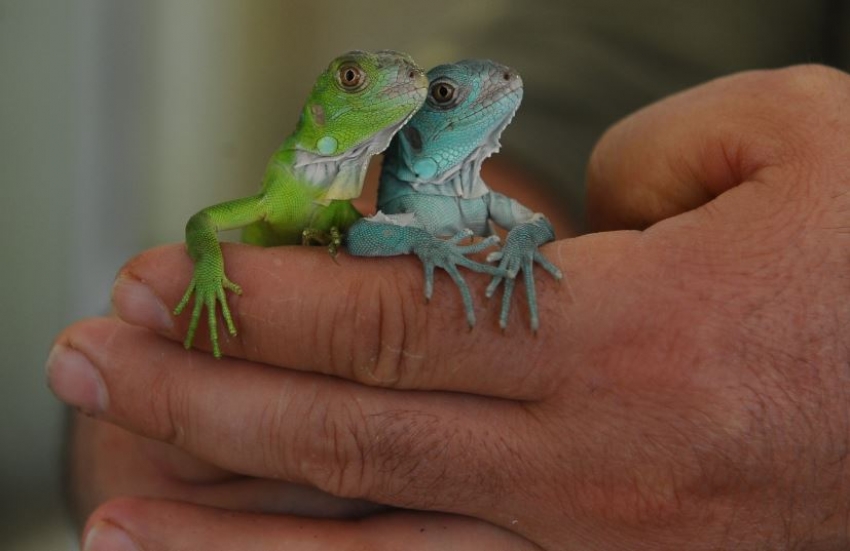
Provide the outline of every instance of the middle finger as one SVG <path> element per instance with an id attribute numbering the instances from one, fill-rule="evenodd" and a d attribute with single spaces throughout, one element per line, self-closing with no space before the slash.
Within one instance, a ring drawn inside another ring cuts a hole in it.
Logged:
<path id="1" fill-rule="evenodd" d="M 295 372 L 233 359 L 217 360 L 207 353 L 183 350 L 179 344 L 113 318 L 81 321 L 61 335 L 49 371 L 52 384 L 63 378 L 63 357 L 82 354 L 92 365 L 102 382 L 101 400 L 88 412 L 142 435 L 169 442 L 210 463 L 241 474 L 309 484 L 337 496 L 359 498 L 385 504 L 474 515 L 507 507 L 480 486 L 509 488 L 511 473 L 522 467 L 515 449 L 527 439 L 528 412 L 518 403 L 475 396 L 432 392 L 401 391 L 368 387 L 328 376 Z M 501 427 L 498 435 L 493 434 L 493 425 Z"/>

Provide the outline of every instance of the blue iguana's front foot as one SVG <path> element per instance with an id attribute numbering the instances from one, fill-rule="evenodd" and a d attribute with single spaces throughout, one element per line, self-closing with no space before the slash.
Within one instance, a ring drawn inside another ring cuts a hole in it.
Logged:
<path id="1" fill-rule="evenodd" d="M 460 241 L 473 236 L 472 230 L 464 230 L 445 240 L 433 236 L 424 230 L 420 230 L 422 234 L 420 239 L 413 246 L 413 251 L 422 261 L 425 273 L 425 300 L 430 301 L 433 291 L 433 278 L 435 266 L 441 268 L 447 272 L 456 284 L 461 294 L 469 327 L 472 328 L 476 322 L 471 294 L 468 286 L 457 267 L 463 266 L 473 271 L 490 274 L 499 277 L 508 276 L 506 272 L 500 268 L 471 260 L 465 255 L 479 252 L 499 242 L 499 237 L 491 236 L 471 245 L 458 245 Z"/>
<path id="2" fill-rule="evenodd" d="M 445 240 L 434 236 L 419 227 L 372 221 L 364 219 L 356 223 L 350 228 L 347 238 L 347 246 L 350 253 L 356 256 L 393 256 L 412 253 L 417 255 L 423 264 L 425 279 L 424 293 L 426 301 L 430 301 L 433 293 L 433 280 L 435 268 L 441 268 L 447 272 L 459 289 L 463 302 L 467 320 L 471 329 L 476 323 L 471 291 L 457 267 L 462 266 L 473 271 L 492 275 L 496 277 L 509 277 L 505 269 L 471 260 L 466 255 L 477 253 L 498 243 L 498 236 L 491 236 L 478 242 L 460 246 L 459 242 L 474 235 L 471 230 L 464 230 Z"/>
<path id="3" fill-rule="evenodd" d="M 513 228 L 508 234 L 502 250 L 488 254 L 487 261 L 499 261 L 499 267 L 505 270 L 507 277 L 498 275 L 493 278 L 486 291 L 486 297 L 492 297 L 501 282 L 506 281 L 502 300 L 499 321 L 500 327 L 504 330 L 507 326 L 511 298 L 517 275 L 521 271 L 523 275 L 529 308 L 531 330 L 536 333 L 539 328 L 539 319 L 533 270 L 534 261 L 538 263 L 557 280 L 562 280 L 562 272 L 539 252 L 539 246 L 555 239 L 554 231 L 550 223 L 540 215 L 536 220 L 521 224 Z"/>

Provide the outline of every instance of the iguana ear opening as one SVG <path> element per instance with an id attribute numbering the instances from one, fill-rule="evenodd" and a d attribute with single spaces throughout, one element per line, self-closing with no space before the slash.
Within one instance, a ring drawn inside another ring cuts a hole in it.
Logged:
<path id="1" fill-rule="evenodd" d="M 324 108 L 320 105 L 315 103 L 310 105 L 310 111 L 312 115 L 314 121 L 317 126 L 324 126 L 326 121 Z"/>
<path id="2" fill-rule="evenodd" d="M 408 141 L 411 148 L 413 152 L 418 153 L 422 151 L 422 140 L 421 135 L 418 129 L 412 126 L 407 126 L 403 127 L 402 131 L 405 137 Z"/>

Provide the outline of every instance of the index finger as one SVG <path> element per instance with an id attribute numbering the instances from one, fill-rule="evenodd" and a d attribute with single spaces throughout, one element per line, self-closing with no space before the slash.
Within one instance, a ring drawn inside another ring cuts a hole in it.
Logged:
<path id="1" fill-rule="evenodd" d="M 473 288 L 480 321 L 474 329 L 467 330 L 462 304 L 447 276 L 437 275 L 434 299 L 427 305 L 422 297 L 423 273 L 414 258 L 399 258 L 382 260 L 360 259 L 341 254 L 335 264 L 323 250 L 298 247 L 261 248 L 242 246 L 224 246 L 230 277 L 244 288 L 242 296 L 228 296 L 239 333 L 222 341 L 224 354 L 293 369 L 334 375 L 376 387 L 461 391 L 498 397 L 526 399 L 540 398 L 553 388 L 550 362 L 546 358 L 564 342 L 563 327 L 567 320 L 562 311 L 569 303 L 569 287 L 543 277 L 539 281 L 542 326 L 536 338 L 522 321 L 514 319 L 505 335 L 497 328 L 499 301 L 488 301 L 483 294 L 488 278 L 474 273 L 465 274 Z M 180 246 L 167 246 L 149 250 L 130 261 L 120 273 L 113 292 L 113 302 L 120 317 L 131 324 L 149 327 L 173 339 L 182 341 L 187 324 L 183 317 L 173 318 L 168 311 L 178 300 L 191 272 L 190 260 Z M 557 261 L 562 247 L 557 243 L 548 254 Z M 209 349 L 209 342 L 200 338 L 198 346 Z"/>

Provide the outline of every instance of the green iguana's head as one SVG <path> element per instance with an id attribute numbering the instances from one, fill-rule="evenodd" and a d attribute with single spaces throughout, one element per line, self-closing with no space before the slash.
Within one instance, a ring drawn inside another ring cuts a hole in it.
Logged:
<path id="1" fill-rule="evenodd" d="M 343 155 L 356 148 L 372 154 L 383 151 L 395 133 L 423 103 L 427 92 L 428 82 L 424 73 L 407 54 L 387 50 L 375 52 L 351 51 L 335 59 L 319 77 L 307 101 L 296 129 L 297 147 L 303 151 L 326 157 Z"/>

